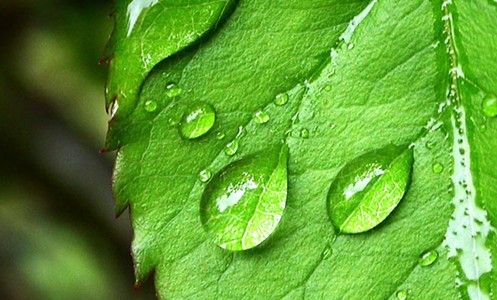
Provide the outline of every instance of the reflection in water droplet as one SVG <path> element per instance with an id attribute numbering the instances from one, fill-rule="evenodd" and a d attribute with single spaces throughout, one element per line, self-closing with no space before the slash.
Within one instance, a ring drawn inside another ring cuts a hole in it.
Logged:
<path id="1" fill-rule="evenodd" d="M 155 101 L 149 100 L 144 103 L 144 109 L 148 112 L 154 112 L 157 108 L 157 103 Z"/>
<path id="2" fill-rule="evenodd" d="M 270 118 L 269 114 L 263 111 L 259 111 L 254 114 L 254 116 L 255 122 L 259 124 L 264 124 L 268 122 Z"/>
<path id="3" fill-rule="evenodd" d="M 438 252 L 435 250 L 431 250 L 424 253 L 419 257 L 418 264 L 422 267 L 430 266 L 431 265 L 437 260 L 438 256 Z"/>
<path id="4" fill-rule="evenodd" d="M 437 162 L 432 165 L 432 170 L 435 174 L 439 174 L 442 173 L 443 169 L 444 169 L 443 165 Z"/>
<path id="5" fill-rule="evenodd" d="M 204 135 L 212 128 L 215 122 L 216 116 L 215 112 L 213 107 L 207 103 L 203 102 L 198 102 L 189 107 L 183 116 L 179 129 L 180 133 L 184 138 L 189 139 L 194 139 Z"/>
<path id="6" fill-rule="evenodd" d="M 205 182 L 209 181 L 209 179 L 210 179 L 212 175 L 210 171 L 206 169 L 202 170 L 199 174 L 199 178 L 202 182 L 206 183 Z"/>
<path id="7" fill-rule="evenodd" d="M 143 10 L 145 9 L 153 6 L 159 2 L 159 0 L 134 0 L 129 3 L 129 4 L 127 8 L 128 26 L 127 35 L 128 37 L 131 33 L 138 18 Z"/>
<path id="8" fill-rule="evenodd" d="M 281 93 L 276 96 L 274 102 L 275 105 L 280 106 L 284 105 L 288 102 L 289 98 L 288 94 L 286 93 Z"/>
<path id="9" fill-rule="evenodd" d="M 201 223 L 216 245 L 222 248 L 233 251 L 246 250 L 257 246 L 267 239 L 275 230 L 282 216 L 286 204 L 287 182 L 287 150 L 284 146 L 281 151 L 277 150 L 265 151 L 233 162 L 213 177 L 207 186 L 202 196 L 200 208 Z"/>
<path id="10" fill-rule="evenodd" d="M 328 210 L 332 223 L 341 233 L 358 233 L 370 230 L 385 220 L 397 206 L 405 194 L 410 182 L 413 162 L 413 150 L 409 148 L 390 145 L 387 147 L 366 153 L 352 160 L 340 170 L 330 187 L 328 195 Z"/>
<path id="11" fill-rule="evenodd" d="M 239 140 L 233 140 L 233 141 L 227 144 L 224 150 L 225 154 L 229 156 L 233 156 L 237 151 L 239 146 L 238 141 Z"/>
<path id="12" fill-rule="evenodd" d="M 168 83 L 166 86 L 166 95 L 169 97 L 175 97 L 181 94 L 182 90 L 180 87 L 179 87 L 174 83 Z"/>
<path id="13" fill-rule="evenodd" d="M 493 117 L 497 116 L 497 96 L 491 95 L 487 95 L 484 99 L 482 104 L 482 108 L 484 113 L 487 117 Z"/>
<path id="14" fill-rule="evenodd" d="M 397 290 L 396 296 L 398 300 L 405 300 L 408 298 L 408 294 L 407 291 L 403 290 L 399 290 L 398 292 Z"/>
<path id="15" fill-rule="evenodd" d="M 110 111 L 110 117 L 113 118 L 117 112 L 119 108 L 119 106 L 118 102 L 117 97 L 115 98 L 114 99 L 111 104 Z"/>

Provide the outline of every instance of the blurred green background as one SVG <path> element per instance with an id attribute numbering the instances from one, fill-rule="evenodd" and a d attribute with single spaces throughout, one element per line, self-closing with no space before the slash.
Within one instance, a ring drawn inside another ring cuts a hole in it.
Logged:
<path id="1" fill-rule="evenodd" d="M 0 300 L 21 299 L 155 299 L 151 279 L 138 290 L 134 290 L 132 261 L 129 251 L 132 234 L 127 213 L 115 220 L 111 190 L 111 177 L 113 154 L 99 155 L 99 149 L 103 146 L 108 118 L 104 109 L 104 85 L 107 67 L 97 65 L 104 52 L 104 47 L 114 23 L 108 16 L 113 4 L 109 0 L 0 0 L 0 214 Z"/>

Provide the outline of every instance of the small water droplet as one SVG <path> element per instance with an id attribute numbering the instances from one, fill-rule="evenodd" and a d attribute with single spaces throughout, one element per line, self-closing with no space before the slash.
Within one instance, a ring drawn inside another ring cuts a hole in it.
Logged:
<path id="1" fill-rule="evenodd" d="M 438 252 L 435 250 L 431 250 L 424 253 L 420 256 L 418 260 L 418 264 L 422 267 L 426 267 L 431 265 L 437 260 L 438 256 Z"/>
<path id="2" fill-rule="evenodd" d="M 333 252 L 333 250 L 331 246 L 329 244 L 324 250 L 321 255 L 322 260 L 326 260 L 332 256 Z"/>
<path id="3" fill-rule="evenodd" d="M 237 151 L 239 146 L 238 139 L 237 141 L 236 139 L 231 142 L 227 144 L 224 150 L 225 154 L 229 156 L 233 156 Z"/>
<path id="4" fill-rule="evenodd" d="M 169 125 L 173 127 L 177 125 L 180 121 L 178 119 L 174 118 L 170 117 L 172 118 L 169 118 L 167 122 L 168 122 Z"/>
<path id="5" fill-rule="evenodd" d="M 330 85 L 326 85 L 324 88 L 324 90 L 328 92 L 332 90 L 332 86 Z"/>
<path id="6" fill-rule="evenodd" d="M 175 97 L 181 94 L 182 90 L 181 88 L 174 83 L 171 82 L 166 85 L 166 95 L 169 97 Z"/>
<path id="7" fill-rule="evenodd" d="M 482 105 L 483 113 L 488 117 L 493 117 L 497 116 L 497 97 L 494 95 L 487 95 L 484 99 Z"/>
<path id="8" fill-rule="evenodd" d="M 284 105 L 288 102 L 289 98 L 288 94 L 286 93 L 280 93 L 275 97 L 274 102 L 275 105 L 280 106 Z"/>
<path id="9" fill-rule="evenodd" d="M 436 174 L 438 174 L 442 173 L 442 172 L 444 168 L 442 164 L 437 162 L 432 165 L 432 171 Z"/>
<path id="10" fill-rule="evenodd" d="M 259 124 L 264 124 L 268 122 L 270 118 L 269 114 L 263 111 L 259 111 L 255 113 L 254 116 L 255 121 Z"/>
<path id="11" fill-rule="evenodd" d="M 149 100 L 144 103 L 144 109 L 148 112 L 154 112 L 157 108 L 157 103 L 155 101 Z"/>
<path id="12" fill-rule="evenodd" d="M 216 134 L 216 139 L 221 140 L 225 138 L 225 133 L 223 132 L 219 132 L 217 133 Z"/>
<path id="13" fill-rule="evenodd" d="M 184 138 L 189 139 L 194 139 L 202 136 L 209 132 L 213 126 L 215 122 L 216 116 L 214 109 L 210 104 L 203 102 L 198 102 L 190 106 L 183 116 L 179 129 L 180 133 Z"/>
<path id="14" fill-rule="evenodd" d="M 487 126 L 484 124 L 483 123 L 480 127 L 480 131 L 483 132 L 485 132 L 487 130 Z"/>
<path id="15" fill-rule="evenodd" d="M 287 183 L 287 147 L 280 149 L 275 149 L 261 152 L 241 159 L 230 164 L 212 178 L 203 193 L 200 205 L 200 218 L 203 226 L 215 244 L 227 250 L 238 251 L 254 248 L 263 242 L 273 233 L 280 221 L 286 205 Z"/>
<path id="16" fill-rule="evenodd" d="M 330 187 L 327 198 L 328 204 L 328 213 L 333 224 L 341 233 L 358 233 L 370 230 L 385 220 L 397 206 L 402 199 L 409 185 L 414 158 L 412 148 L 390 145 L 383 148 L 366 153 L 352 160 L 341 169 Z"/>
<path id="17" fill-rule="evenodd" d="M 301 130 L 300 135 L 302 138 L 308 138 L 309 136 L 309 130 L 304 128 L 304 129 Z"/>
<path id="18" fill-rule="evenodd" d="M 427 142 L 426 143 L 426 148 L 431 150 L 431 148 L 432 150 L 435 144 L 433 141 L 429 141 Z"/>
<path id="19" fill-rule="evenodd" d="M 403 290 L 399 290 L 398 292 L 397 290 L 396 296 L 398 300 L 405 300 L 408 298 L 408 294 L 407 291 Z"/>
<path id="20" fill-rule="evenodd" d="M 205 182 L 209 181 L 212 175 L 210 171 L 206 169 L 202 170 L 199 174 L 199 178 L 202 182 L 206 183 Z"/>

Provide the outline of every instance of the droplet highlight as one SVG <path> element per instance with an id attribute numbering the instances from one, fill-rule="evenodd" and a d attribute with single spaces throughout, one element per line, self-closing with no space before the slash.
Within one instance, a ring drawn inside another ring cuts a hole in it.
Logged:
<path id="1" fill-rule="evenodd" d="M 418 262 L 419 266 L 424 267 L 430 266 L 431 265 L 437 260 L 438 256 L 438 252 L 435 250 L 431 250 L 424 253 L 419 257 Z"/>
<path id="2" fill-rule="evenodd" d="M 343 167 L 331 185 L 327 196 L 328 212 L 333 225 L 342 233 L 359 233 L 367 231 L 377 226 L 389 216 L 404 196 L 410 183 L 413 163 L 413 152 L 411 148 L 390 145 L 384 148 L 366 153 L 354 159 Z"/>
<path id="3" fill-rule="evenodd" d="M 189 107 L 189 108 L 184 114 L 180 124 L 179 129 L 181 136 L 187 139 L 194 139 L 202 136 L 209 132 L 213 126 L 215 122 L 216 116 L 214 109 L 210 104 L 203 102 L 198 102 Z"/>
<path id="4" fill-rule="evenodd" d="M 206 187 L 201 199 L 200 210 L 201 221 L 204 228 L 214 243 L 225 250 L 240 251 L 254 248 L 266 240 L 275 230 L 281 219 L 286 205 L 287 183 L 287 150 L 284 146 L 282 149 L 264 151 L 231 163 L 212 178 Z"/>

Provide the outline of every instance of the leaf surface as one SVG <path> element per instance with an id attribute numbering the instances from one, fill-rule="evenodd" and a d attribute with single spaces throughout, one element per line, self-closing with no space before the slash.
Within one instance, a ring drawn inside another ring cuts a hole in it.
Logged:
<path id="1" fill-rule="evenodd" d="M 190 46 L 156 65 L 144 82 L 136 107 L 123 117 L 119 130 L 110 131 L 120 146 L 114 173 L 114 188 L 118 214 L 129 206 L 135 235 L 132 246 L 138 283 L 154 269 L 158 294 L 165 299 L 395 299 L 398 292 L 405 291 L 410 299 L 490 299 L 497 291 L 497 250 L 494 228 L 497 224 L 497 119 L 486 117 L 481 107 L 484 97 L 497 94 L 497 6 L 490 0 L 458 1 L 393 1 L 259 1 L 239 1 L 231 16 L 201 43 Z M 209 238 L 200 221 L 200 201 L 206 185 L 198 176 L 205 168 L 216 174 L 232 162 L 282 144 L 288 147 L 288 185 L 287 204 L 280 222 L 274 233 L 259 248 L 235 253 L 221 249 Z M 327 192 L 341 169 L 354 158 L 390 145 L 413 145 L 412 182 L 403 199 L 387 219 L 370 231 L 355 235 L 337 235 L 327 212 Z M 216 122 L 209 132 L 193 141 L 181 138 L 177 126 L 185 111 L 200 100 L 214 106 Z M 418 265 L 419 257 L 430 250 L 437 250 L 440 257 L 426 268 Z M 182 89 L 181 94 L 169 98 L 165 86 L 172 82 Z M 111 68 L 111 76 L 123 76 L 122 71 Z M 115 83 L 125 87 L 129 82 L 123 77 Z M 282 106 L 279 95 L 288 95 L 288 102 Z M 260 123 L 260 110 L 269 115 Z M 237 146 L 224 151 L 233 140 Z M 124 41 L 122 47 L 133 47 Z"/>

